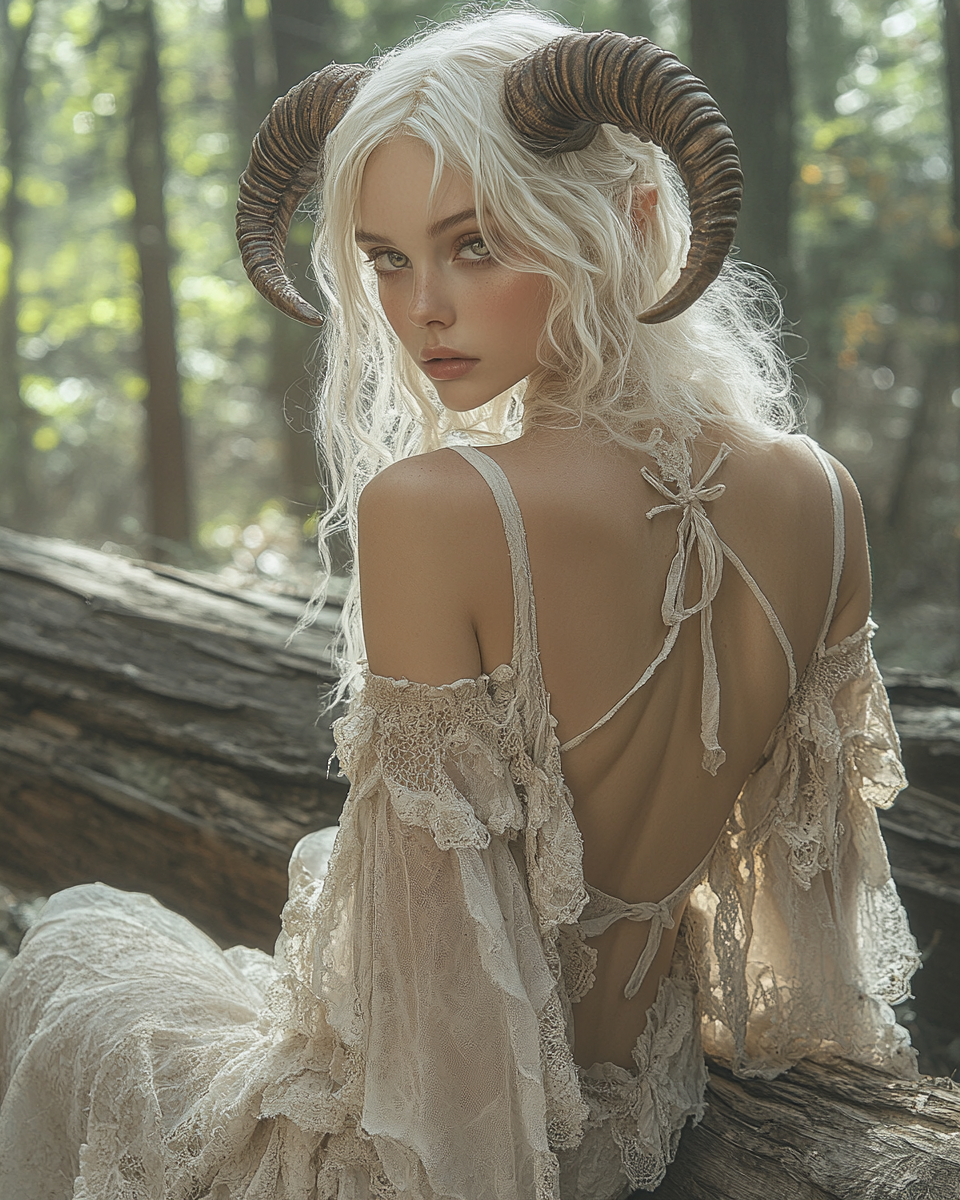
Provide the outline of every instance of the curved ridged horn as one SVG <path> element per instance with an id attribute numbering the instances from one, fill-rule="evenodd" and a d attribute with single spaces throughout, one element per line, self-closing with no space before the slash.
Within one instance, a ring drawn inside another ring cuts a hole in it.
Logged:
<path id="1" fill-rule="evenodd" d="M 524 141 L 539 153 L 552 154 L 580 149 L 592 142 L 600 123 L 608 123 L 662 148 L 677 166 L 689 195 L 692 231 L 688 257 L 677 282 L 659 302 L 639 315 L 638 320 L 647 323 L 665 322 L 688 308 L 717 276 L 734 238 L 742 196 L 742 176 L 739 157 L 730 129 L 703 83 L 671 54 L 642 37 L 633 39 L 614 33 L 564 35 L 513 64 L 505 79 L 504 102 L 509 118 Z"/>
<path id="2" fill-rule="evenodd" d="M 240 180 L 236 227 L 242 263 L 250 280 L 261 294 L 282 312 L 306 324 L 321 325 L 323 316 L 301 297 L 284 270 L 284 250 L 290 222 L 297 206 L 319 179 L 324 141 L 343 115 L 367 69 L 359 66 L 332 64 L 302 81 L 275 102 L 255 137 L 248 165 Z"/>

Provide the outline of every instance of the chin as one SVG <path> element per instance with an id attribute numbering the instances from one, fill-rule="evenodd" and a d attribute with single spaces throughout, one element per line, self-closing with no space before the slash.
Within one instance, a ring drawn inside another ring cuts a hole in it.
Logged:
<path id="1" fill-rule="evenodd" d="M 478 395 L 474 393 L 468 396 L 460 395 L 441 394 L 438 388 L 437 395 L 444 409 L 451 412 L 464 413 L 474 411 L 491 402 L 497 396 L 482 394 Z"/>
<path id="2" fill-rule="evenodd" d="M 497 400 L 508 400 L 511 394 L 524 377 L 508 383 L 505 387 L 492 391 L 485 388 L 457 389 L 453 387 L 441 389 L 434 384 L 434 388 L 443 408 L 450 412 L 463 413 L 472 412 Z"/>
<path id="3" fill-rule="evenodd" d="M 483 407 L 489 400 L 454 402 L 441 401 L 443 407 L 447 412 L 464 413 L 473 412 Z M 491 396 L 490 400 L 494 399 Z"/>

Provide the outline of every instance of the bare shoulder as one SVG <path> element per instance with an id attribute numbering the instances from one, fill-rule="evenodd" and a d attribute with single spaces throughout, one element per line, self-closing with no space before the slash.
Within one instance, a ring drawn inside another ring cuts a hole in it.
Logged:
<path id="1" fill-rule="evenodd" d="M 833 468 L 837 476 L 843 500 L 845 512 L 849 515 L 852 511 L 862 524 L 863 514 L 862 502 L 858 488 L 852 476 L 843 463 L 830 454 L 824 451 L 825 456 Z"/>
<path id="2" fill-rule="evenodd" d="M 802 613 L 808 603 L 821 614 L 828 600 L 836 546 L 832 475 L 836 475 L 843 502 L 842 568 L 828 643 L 833 644 L 862 627 L 869 613 L 871 598 L 870 570 L 862 504 L 855 482 L 844 466 L 804 436 L 786 435 L 756 449 L 747 448 L 730 459 L 731 496 L 735 498 L 742 536 L 755 533 L 754 555 L 764 553 L 784 578 L 795 577 L 797 590 L 792 598 Z M 781 602 L 788 613 L 791 599 Z"/>
<path id="3" fill-rule="evenodd" d="M 387 467 L 364 487 L 358 509 L 358 554 L 364 633 L 368 659 L 373 672 L 430 683 L 442 683 L 479 674 L 479 660 L 471 606 L 478 545 L 491 523 L 489 507 L 497 514 L 491 494 L 475 471 L 454 451 L 441 450 L 401 460 Z"/>
<path id="4" fill-rule="evenodd" d="M 757 458 L 758 464 L 763 463 L 765 468 L 784 486 L 802 489 L 811 497 L 819 493 L 829 502 L 829 485 L 822 465 L 811 442 L 807 437 L 795 434 L 778 437 Z"/>
<path id="5" fill-rule="evenodd" d="M 402 459 L 386 467 L 367 483 L 361 494 L 360 509 L 390 512 L 399 504 L 402 508 L 409 506 L 433 505 L 440 496 L 450 501 L 466 500 L 476 492 L 475 484 L 482 482 L 461 456 L 452 451 L 442 449 Z"/>
<path id="6" fill-rule="evenodd" d="M 754 458 L 759 477 L 788 495 L 797 494 L 814 503 L 819 495 L 825 509 L 832 511 L 830 485 L 822 464 L 808 438 L 796 435 L 784 435 Z M 818 447 L 835 472 L 840 486 L 845 511 L 855 513 L 858 519 L 862 519 L 862 506 L 857 486 L 847 469 L 834 457 Z"/>

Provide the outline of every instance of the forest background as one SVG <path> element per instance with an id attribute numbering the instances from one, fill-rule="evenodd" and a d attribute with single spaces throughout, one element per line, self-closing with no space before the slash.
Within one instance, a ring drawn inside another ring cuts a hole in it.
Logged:
<path id="1" fill-rule="evenodd" d="M 232 231 L 237 182 L 258 124 L 274 98 L 328 61 L 361 61 L 459 8 L 434 9 L 418 0 L 0 0 L 3 141 L 0 194 L 0 525 L 218 573 L 229 583 L 308 591 L 315 555 L 310 544 L 322 498 L 308 420 L 318 372 L 311 332 L 272 311 L 244 279 Z M 552 8 L 573 25 L 651 36 L 704 76 L 736 133 L 745 166 L 746 198 L 738 240 L 741 257 L 768 270 L 778 282 L 790 322 L 786 346 L 797 361 L 798 403 L 808 430 L 849 466 L 863 493 L 874 557 L 879 658 L 883 664 L 960 675 L 960 184 L 951 164 L 960 160 L 960 0 L 565 0 Z M 311 231 L 303 213 L 293 228 L 287 262 L 302 274 Z"/>

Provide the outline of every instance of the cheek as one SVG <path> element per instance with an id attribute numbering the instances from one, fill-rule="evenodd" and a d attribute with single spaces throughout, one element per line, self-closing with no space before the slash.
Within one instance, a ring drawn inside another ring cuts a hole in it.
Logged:
<path id="1" fill-rule="evenodd" d="M 544 276 L 529 275 L 524 277 L 524 283 L 518 287 L 512 300 L 513 320 L 517 329 L 522 327 L 533 352 L 545 327 L 551 294 L 548 280 Z"/>
<path id="2" fill-rule="evenodd" d="M 392 280 L 386 281 L 378 280 L 378 293 L 381 307 L 388 322 L 399 337 L 403 340 L 405 323 L 404 318 L 406 307 L 401 295 L 401 289 L 397 286 L 398 281 Z"/>
<path id="3" fill-rule="evenodd" d="M 506 280 L 488 299 L 490 310 L 498 314 L 498 323 L 505 332 L 521 335 L 524 342 L 532 340 L 534 346 L 545 325 L 550 296 L 548 280 L 543 276 L 519 273 Z"/>

